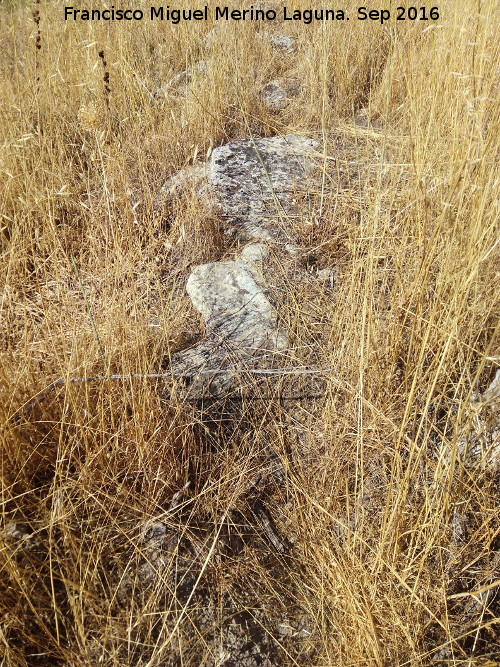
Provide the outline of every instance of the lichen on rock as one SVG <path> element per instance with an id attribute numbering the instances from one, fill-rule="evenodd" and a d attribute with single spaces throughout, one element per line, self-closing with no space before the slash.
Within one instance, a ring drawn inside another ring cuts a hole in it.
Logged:
<path id="1" fill-rule="evenodd" d="M 296 199 L 302 190 L 303 194 L 307 189 L 307 179 L 312 176 L 315 164 L 314 157 L 318 145 L 315 140 L 291 134 L 281 137 L 239 141 L 216 148 L 213 152 L 208 178 L 208 183 L 223 219 L 223 224 L 245 238 L 256 238 L 274 242 L 287 240 L 290 232 L 280 224 L 280 218 L 285 218 L 296 213 Z"/>
<path id="2" fill-rule="evenodd" d="M 301 91 L 301 87 L 298 81 L 294 80 L 289 80 L 275 79 L 264 85 L 261 92 L 263 103 L 269 110 L 274 112 L 283 110 L 287 107 L 292 99 L 297 97 Z"/>

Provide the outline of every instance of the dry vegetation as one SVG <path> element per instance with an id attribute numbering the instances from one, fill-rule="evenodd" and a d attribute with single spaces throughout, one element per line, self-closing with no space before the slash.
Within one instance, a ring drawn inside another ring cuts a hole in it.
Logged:
<path id="1" fill-rule="evenodd" d="M 261 24 L 240 25 L 203 40 L 211 25 L 63 23 L 60 1 L 4 2 L 0 8 L 1 367 L 0 653 L 3 665 L 232 665 L 221 629 L 231 622 L 260 629 L 254 641 L 268 644 L 270 665 L 498 665 L 498 482 L 493 464 L 465 455 L 458 443 L 482 423 L 484 440 L 494 428 L 494 407 L 479 409 L 472 399 L 487 388 L 498 366 L 498 202 L 499 84 L 498 7 L 495 0 L 444 0 L 437 27 L 416 23 L 321 25 L 275 27 L 301 39 L 298 53 L 284 56 L 258 35 Z M 16 422 L 12 416 L 59 377 L 156 372 L 168 368 L 170 355 L 199 337 L 202 327 L 183 290 L 191 266 L 232 253 L 209 206 L 193 193 L 154 211 L 154 199 L 166 177 L 206 155 L 212 147 L 251 134 L 259 137 L 298 132 L 323 141 L 322 187 L 312 194 L 296 227 L 310 271 L 334 265 L 338 276 L 333 290 L 313 280 L 292 282 L 280 303 L 280 315 L 293 334 L 293 351 L 286 363 L 336 369 L 325 378 L 322 400 L 280 401 L 280 393 L 310 391 L 308 384 L 279 378 L 253 386 L 254 397 L 228 420 L 205 417 L 198 406 L 184 402 L 170 382 L 143 379 L 65 384 Z M 281 114 L 266 111 L 258 90 L 282 72 L 301 81 L 302 92 Z M 157 92 L 178 72 L 202 59 L 211 59 L 206 74 L 182 95 Z M 274 553 L 254 501 L 256 483 L 265 486 L 259 501 L 291 547 L 286 554 Z M 177 540 L 160 562 L 144 540 L 162 520 Z M 285 477 L 266 476 L 270 450 Z M 177 509 L 169 511 L 173 496 L 191 482 Z M 212 604 L 206 627 L 199 627 L 199 609 Z"/>

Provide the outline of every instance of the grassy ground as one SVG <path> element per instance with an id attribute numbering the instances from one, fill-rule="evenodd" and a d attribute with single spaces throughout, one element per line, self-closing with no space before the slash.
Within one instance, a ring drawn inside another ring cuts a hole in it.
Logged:
<path id="1" fill-rule="evenodd" d="M 298 52 L 283 55 L 257 34 L 269 28 L 257 23 L 232 25 L 204 39 L 212 25 L 65 23 L 59 1 L 4 2 L 0 8 L 0 78 L 1 386 L 0 651 L 3 665 L 233 665 L 214 638 L 233 612 L 236 622 L 259 626 L 261 642 L 274 636 L 274 665 L 493 665 L 498 654 L 498 478 L 492 465 L 465 455 L 459 445 L 467 435 L 491 439 L 495 410 L 476 401 L 498 368 L 498 217 L 499 81 L 498 8 L 495 0 L 443 0 L 437 25 L 408 22 L 273 26 L 299 39 Z M 17 423 L 10 417 L 60 377 L 149 373 L 168 368 L 168 357 L 200 336 L 202 327 L 183 290 L 191 266 L 232 255 L 210 207 L 193 192 L 154 211 L 154 198 L 165 179 L 186 165 L 204 159 L 213 146 L 249 136 L 271 136 L 293 132 L 315 137 L 323 144 L 322 179 L 295 225 L 307 266 L 336 268 L 334 289 L 283 276 L 289 287 L 280 299 L 280 316 L 293 335 L 290 362 L 331 368 L 322 400 L 286 405 L 275 397 L 288 389 L 284 380 L 254 389 L 269 398 L 244 405 L 235 423 L 207 423 L 195 406 L 184 403 L 166 381 L 130 380 L 62 385 Z M 286 473 L 286 480 L 269 487 L 263 501 L 277 528 L 293 545 L 288 555 L 273 554 L 245 525 L 253 525 L 251 490 L 271 451 Z M 182 552 L 182 539 L 161 567 L 144 545 L 144 529 L 160 519 L 190 544 L 191 561 Z M 284 74 L 301 82 L 301 94 L 281 113 L 267 111 L 259 92 L 263 84 Z M 184 95 L 160 91 L 175 74 L 202 59 L 210 62 Z M 197 583 L 191 598 L 173 590 L 172 573 L 190 571 Z M 210 597 L 214 606 L 209 629 L 200 629 L 196 608 Z M 173 497 L 189 481 L 190 485 L 177 511 L 168 512 Z M 240 546 L 220 550 L 219 538 L 235 534 Z M 295 638 L 277 629 L 285 623 L 295 629 Z M 153 562 L 145 584 L 144 564 Z"/>

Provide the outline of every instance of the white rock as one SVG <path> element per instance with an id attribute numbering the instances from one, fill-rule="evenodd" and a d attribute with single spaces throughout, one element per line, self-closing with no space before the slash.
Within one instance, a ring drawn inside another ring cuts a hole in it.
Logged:
<path id="1" fill-rule="evenodd" d="M 261 286 L 256 283 L 254 271 L 247 263 L 239 259 L 234 261 L 205 264 L 195 268 L 189 277 L 186 288 L 194 306 L 204 318 L 209 329 L 230 333 L 232 344 L 245 344 L 254 345 L 258 348 L 274 334 L 276 326 L 276 312 L 266 296 Z"/>
<path id="2" fill-rule="evenodd" d="M 482 400 L 486 402 L 492 402 L 500 400 L 500 369 L 498 369 L 495 376 L 493 380 L 487 389 L 482 395 Z"/>
<path id="3" fill-rule="evenodd" d="M 286 348 L 288 340 L 285 332 L 279 329 L 276 311 L 269 298 L 268 291 L 259 283 L 259 271 L 247 258 L 232 261 L 211 263 L 197 266 L 190 275 L 186 288 L 194 306 L 203 317 L 208 331 L 205 339 L 193 348 L 174 355 L 173 366 L 175 371 L 199 374 L 192 386 L 197 393 L 208 388 L 212 394 L 219 394 L 228 388 L 233 375 L 230 371 L 212 374 L 206 371 L 219 371 L 234 368 L 248 368 L 261 357 Z M 255 259 L 258 251 L 262 257 L 262 250 L 254 248 L 249 254 Z"/>
<path id="4" fill-rule="evenodd" d="M 318 280 L 322 282 L 327 283 L 333 288 L 335 284 L 337 277 L 337 271 L 332 268 L 326 268 L 318 271 L 316 276 Z"/>
<path id="5" fill-rule="evenodd" d="M 460 435 L 457 443 L 459 453 L 469 465 L 478 465 L 483 468 L 488 468 L 493 471 L 500 471 L 500 368 L 487 389 L 481 394 L 476 394 L 471 402 L 469 409 L 470 414 L 467 426 L 467 432 Z M 449 455 L 444 457 L 445 463 L 450 459 Z"/>
<path id="6" fill-rule="evenodd" d="M 269 256 L 269 252 L 266 246 L 260 243 L 253 243 L 246 246 L 243 250 L 241 254 L 241 259 L 248 263 L 255 264 L 260 264 L 266 260 L 267 260 Z"/>

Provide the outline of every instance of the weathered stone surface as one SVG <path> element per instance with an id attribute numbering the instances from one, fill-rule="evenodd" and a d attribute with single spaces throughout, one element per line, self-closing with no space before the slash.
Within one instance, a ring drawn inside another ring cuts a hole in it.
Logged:
<path id="1" fill-rule="evenodd" d="M 499 369 L 491 383 L 485 392 L 484 391 L 481 397 L 483 402 L 492 403 L 496 402 L 500 402 L 500 369 Z"/>
<path id="2" fill-rule="evenodd" d="M 216 148 L 213 152 L 208 182 L 226 226 L 245 238 L 256 238 L 274 242 L 287 240 L 287 234 L 278 218 L 295 213 L 295 196 L 307 189 L 306 180 L 313 173 L 314 163 L 312 157 L 318 145 L 314 140 L 296 135 L 287 136 L 252 140 L 244 140 Z"/>
<path id="3" fill-rule="evenodd" d="M 272 47 L 287 54 L 291 54 L 296 52 L 298 47 L 298 43 L 296 39 L 292 37 L 285 35 L 272 33 L 266 31 L 258 33 L 261 38 L 267 39 Z"/>
<path id="4" fill-rule="evenodd" d="M 219 22 L 204 35 L 203 42 L 204 46 L 208 49 L 210 49 L 226 39 L 228 34 L 229 30 L 227 23 L 221 23 Z"/>
<path id="5" fill-rule="evenodd" d="M 265 105 L 270 111 L 280 111 L 287 107 L 291 100 L 299 95 L 301 90 L 300 85 L 297 81 L 276 79 L 267 83 L 262 89 L 262 98 Z"/>
<path id="6" fill-rule="evenodd" d="M 203 317 L 208 331 L 206 337 L 199 345 L 173 356 L 174 368 L 201 373 L 196 382 L 196 391 L 209 386 L 212 394 L 227 388 L 231 381 L 231 372 L 212 375 L 206 371 L 224 369 L 230 367 L 244 368 L 265 353 L 271 354 L 286 347 L 287 337 L 284 331 L 279 330 L 276 311 L 269 298 L 268 292 L 262 285 L 263 278 L 258 264 L 266 260 L 267 253 L 266 248 L 260 244 L 251 244 L 243 252 L 238 260 L 200 265 L 195 268 L 189 278 L 186 289 L 195 307 Z"/>
<path id="7" fill-rule="evenodd" d="M 290 243 L 290 234 L 286 227 L 286 218 L 296 213 L 296 200 L 299 195 L 306 192 L 313 175 L 318 144 L 315 140 L 291 134 L 281 137 L 237 141 L 214 149 L 208 163 L 200 163 L 187 167 L 168 179 L 162 187 L 156 199 L 155 206 L 159 206 L 168 196 L 177 195 L 190 188 L 212 197 L 221 215 L 226 232 L 246 240 L 258 239 L 270 242 Z"/>

